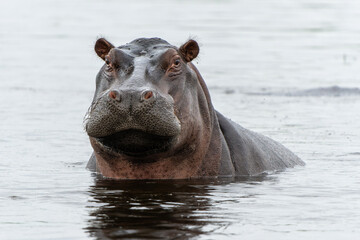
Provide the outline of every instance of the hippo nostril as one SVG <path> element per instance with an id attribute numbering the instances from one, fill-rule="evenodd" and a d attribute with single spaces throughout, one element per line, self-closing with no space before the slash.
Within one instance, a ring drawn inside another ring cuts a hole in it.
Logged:
<path id="1" fill-rule="evenodd" d="M 115 100 L 117 101 L 121 101 L 121 99 L 120 92 L 115 90 L 113 90 L 109 92 L 109 96 L 110 98 Z"/>
<path id="2" fill-rule="evenodd" d="M 152 91 L 144 91 L 142 95 L 142 99 L 147 100 L 148 100 L 154 96 L 152 95 L 154 95 Z"/>

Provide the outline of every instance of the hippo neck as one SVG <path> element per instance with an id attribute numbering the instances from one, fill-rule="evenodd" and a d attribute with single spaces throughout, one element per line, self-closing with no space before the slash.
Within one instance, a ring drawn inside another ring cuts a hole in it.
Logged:
<path id="1" fill-rule="evenodd" d="M 210 94 L 204 80 L 201 75 L 197 68 L 191 63 L 189 63 L 190 68 L 196 73 L 199 84 L 204 95 L 206 99 L 206 104 L 208 108 L 209 112 L 209 123 L 210 135 L 206 153 L 202 160 L 201 165 L 197 174 L 199 176 L 218 176 L 220 169 L 220 164 L 222 148 L 221 139 L 221 132 L 216 113 L 211 101 Z"/>
<path id="2" fill-rule="evenodd" d="M 203 91 L 207 101 L 207 104 L 209 108 L 210 113 L 214 116 L 211 117 L 215 119 L 212 120 L 215 120 L 216 116 L 214 108 L 212 104 L 210 94 L 204 80 L 201 75 L 197 68 L 191 63 L 189 63 L 189 67 L 196 73 L 198 81 L 202 90 Z"/>

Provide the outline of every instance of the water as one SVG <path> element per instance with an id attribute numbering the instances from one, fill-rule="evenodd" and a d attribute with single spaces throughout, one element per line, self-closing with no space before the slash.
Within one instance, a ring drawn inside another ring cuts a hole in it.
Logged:
<path id="1" fill-rule="evenodd" d="M 122 237 L 153 238 L 240 239 L 301 239 L 305 238 L 332 239 L 356 239 L 360 237 L 360 85 L 359 81 L 360 65 L 360 2 L 355 0 L 244 1 L 133 1 L 129 2 L 84 0 L 73 1 L 13 0 L 0 2 L 0 239 L 114 239 Z M 193 35 L 200 43 L 200 58 L 195 62 L 209 87 L 216 109 L 242 125 L 278 140 L 299 155 L 308 165 L 275 174 L 250 178 L 185 181 L 123 181 L 115 182 L 98 179 L 84 168 L 92 150 L 82 126 L 83 117 L 92 99 L 95 75 L 102 63 L 92 50 L 97 36 L 104 36 L 118 46 L 139 37 L 161 37 L 173 44 L 180 45 Z"/>

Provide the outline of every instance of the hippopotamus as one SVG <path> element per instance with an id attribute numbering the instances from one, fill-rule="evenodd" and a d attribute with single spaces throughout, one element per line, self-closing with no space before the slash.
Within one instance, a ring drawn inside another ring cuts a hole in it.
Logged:
<path id="1" fill-rule="evenodd" d="M 178 48 L 159 38 L 140 38 L 117 47 L 102 37 L 95 42 L 95 52 L 105 62 L 96 77 L 96 88 L 93 100 L 84 120 L 84 125 L 94 151 L 88 163 L 88 168 L 107 178 L 120 179 L 182 179 L 227 176 L 250 176 L 280 170 L 297 165 L 305 165 L 302 160 L 281 144 L 267 137 L 244 128 L 224 116 L 214 109 L 207 86 L 199 72 L 192 62 L 199 55 L 199 44 L 192 38 Z"/>

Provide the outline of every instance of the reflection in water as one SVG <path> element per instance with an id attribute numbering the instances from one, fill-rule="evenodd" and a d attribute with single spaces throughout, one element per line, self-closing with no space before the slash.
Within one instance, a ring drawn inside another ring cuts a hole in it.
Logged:
<path id="1" fill-rule="evenodd" d="M 93 199 L 88 203 L 93 206 L 95 201 L 96 208 L 90 210 L 91 219 L 89 220 L 87 230 L 91 236 L 100 239 L 135 238 L 142 238 L 155 239 L 164 238 L 168 239 L 181 238 L 190 238 L 211 232 L 213 228 L 205 228 L 206 225 L 216 225 L 220 227 L 227 223 L 213 215 L 210 211 L 214 204 L 215 204 L 211 198 L 211 193 L 218 185 L 226 185 L 233 182 L 243 182 L 249 183 L 262 181 L 269 178 L 268 176 L 261 176 L 249 178 L 238 178 L 191 180 L 134 181 L 134 180 L 119 181 L 100 179 L 96 179 L 96 184 L 90 188 L 89 192 Z"/>

